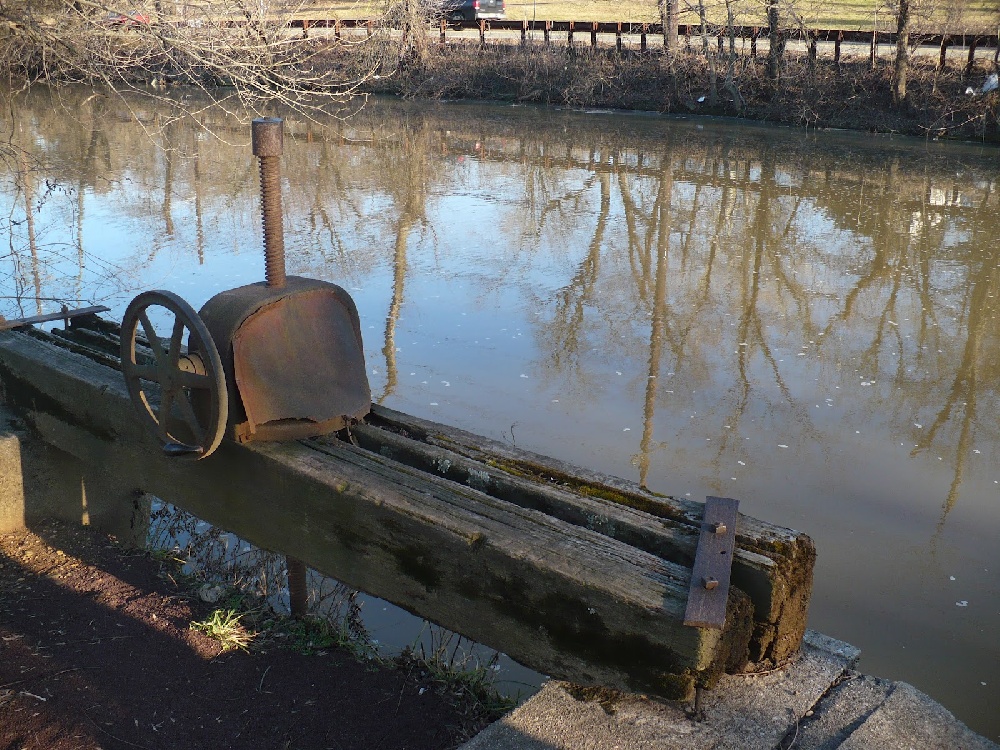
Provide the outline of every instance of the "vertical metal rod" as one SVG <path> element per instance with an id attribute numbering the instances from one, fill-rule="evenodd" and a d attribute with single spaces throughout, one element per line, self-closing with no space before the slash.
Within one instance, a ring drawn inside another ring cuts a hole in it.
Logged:
<path id="1" fill-rule="evenodd" d="M 290 556 L 286 556 L 286 561 L 290 608 L 291 615 L 299 620 L 307 615 L 307 567 L 301 560 Z"/>
<path id="2" fill-rule="evenodd" d="M 252 153 L 260 159 L 261 207 L 265 254 L 265 279 L 268 287 L 282 288 L 286 285 L 285 258 L 283 239 L 283 216 L 281 200 L 281 175 L 280 160 L 283 150 L 283 120 L 279 118 L 259 118 L 252 121 Z"/>

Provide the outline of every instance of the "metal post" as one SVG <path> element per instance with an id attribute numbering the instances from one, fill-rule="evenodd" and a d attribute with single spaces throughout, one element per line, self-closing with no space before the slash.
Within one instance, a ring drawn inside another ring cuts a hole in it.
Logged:
<path id="1" fill-rule="evenodd" d="M 308 607 L 307 574 L 306 565 L 300 560 L 290 556 L 286 556 L 287 575 L 289 594 L 290 612 L 293 617 L 300 619 L 306 615 Z"/>
<path id="2" fill-rule="evenodd" d="M 281 178 L 280 157 L 283 151 L 283 120 L 279 118 L 259 118 L 252 121 L 252 153 L 259 158 L 261 190 L 261 208 L 264 238 L 265 258 L 265 279 L 268 287 L 283 288 L 286 284 L 283 236 L 283 217 L 281 199 Z"/>

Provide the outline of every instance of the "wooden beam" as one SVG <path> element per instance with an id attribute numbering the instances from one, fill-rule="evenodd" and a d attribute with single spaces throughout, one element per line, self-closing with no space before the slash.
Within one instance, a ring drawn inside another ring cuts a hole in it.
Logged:
<path id="1" fill-rule="evenodd" d="M 682 620 L 691 571 L 619 540 L 436 475 L 419 472 L 380 454 L 344 442 L 224 444 L 212 458 L 197 462 L 166 458 L 140 424 L 119 372 L 25 334 L 0 333 L 0 373 L 7 402 L 47 442 L 97 468 L 122 489 L 156 495 L 264 548 L 291 555 L 317 570 L 492 647 L 541 672 L 583 684 L 598 684 L 683 699 L 696 682 L 710 687 L 724 670 L 742 669 L 747 659 L 754 610 L 747 596 L 734 587 L 729 598 L 725 631 L 683 627 Z"/>
<path id="2" fill-rule="evenodd" d="M 374 405 L 366 426 L 355 430 L 360 442 L 371 450 L 483 490 L 514 503 L 541 510 L 556 517 L 612 537 L 688 568 L 693 565 L 704 509 L 701 502 L 657 494 L 630 481 L 592 471 L 454 428 Z M 805 534 L 740 514 L 732 572 L 732 584 L 748 594 L 754 605 L 755 627 L 750 649 L 750 661 L 753 668 L 766 669 L 783 663 L 796 654 L 806 627 L 816 553 L 812 540 Z"/>

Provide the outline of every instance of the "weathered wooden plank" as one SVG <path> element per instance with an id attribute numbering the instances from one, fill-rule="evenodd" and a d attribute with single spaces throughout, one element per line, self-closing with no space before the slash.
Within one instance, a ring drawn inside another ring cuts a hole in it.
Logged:
<path id="1" fill-rule="evenodd" d="M 703 513 L 702 502 L 657 494 L 633 482 L 592 471 L 455 428 L 374 405 L 367 421 L 385 433 L 392 431 L 408 439 L 436 447 L 478 463 L 481 468 L 471 471 L 467 482 L 476 485 L 502 486 L 507 481 L 503 476 L 532 480 L 534 485 L 602 502 L 606 509 L 616 505 L 661 519 L 662 527 L 656 535 L 632 533 L 620 517 L 608 510 L 594 515 L 583 524 L 606 533 L 627 533 L 626 541 L 670 560 L 691 566 Z M 731 582 L 749 595 L 754 603 L 756 623 L 750 651 L 751 664 L 760 670 L 783 663 L 797 652 L 806 626 L 816 549 L 808 535 L 740 514 Z M 449 470 L 454 471 L 455 461 L 444 455 L 435 459 L 441 467 L 444 461 L 453 460 Z M 389 450 L 398 450 L 399 442 L 389 440 Z M 648 521 L 637 520 L 640 526 L 650 529 Z M 594 514 L 591 507 L 581 513 Z"/>
<path id="2" fill-rule="evenodd" d="M 738 515 L 738 500 L 711 496 L 706 499 L 703 519 L 692 573 L 687 605 L 684 617 L 684 625 L 697 627 L 724 628 Z"/>
<path id="3" fill-rule="evenodd" d="M 394 431 L 369 425 L 359 425 L 351 429 L 353 436 L 362 447 L 411 467 L 418 472 L 436 474 L 521 506 L 535 509 L 562 520 L 600 533 L 656 555 L 663 559 L 688 568 L 693 565 L 699 533 L 697 528 L 658 517 L 641 510 L 606 499 L 599 494 L 579 494 L 556 484 L 506 472 L 493 462 L 478 461 L 439 446 L 416 440 Z M 754 602 L 755 611 L 769 612 L 773 596 L 784 596 L 782 568 L 766 556 L 740 548 L 735 554 L 735 564 L 741 576 L 759 596 Z M 761 653 L 764 649 L 757 640 L 762 636 L 758 631 L 751 642 L 751 653 Z M 387 411 L 376 408 L 383 417 Z M 762 666 L 769 667 L 774 663 L 769 661 Z"/>
<path id="4" fill-rule="evenodd" d="M 226 443 L 210 460 L 194 462 L 166 458 L 142 428 L 118 372 L 24 335 L 0 334 L 0 372 L 7 402 L 47 441 L 102 473 L 102 482 L 162 497 L 260 546 L 293 555 L 318 570 L 507 653 L 537 670 L 576 682 L 601 684 L 681 698 L 696 680 L 709 686 L 724 669 L 738 669 L 745 663 L 752 622 L 752 606 L 742 591 L 732 589 L 725 632 L 683 627 L 681 620 L 690 574 L 687 569 L 603 535 L 433 475 L 420 474 L 385 457 L 344 443 L 327 442 L 320 450 L 298 443 Z"/>

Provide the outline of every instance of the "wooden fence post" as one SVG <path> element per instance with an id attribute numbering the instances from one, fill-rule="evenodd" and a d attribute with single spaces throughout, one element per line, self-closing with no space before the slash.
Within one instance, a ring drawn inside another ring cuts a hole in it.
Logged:
<path id="1" fill-rule="evenodd" d="M 641 27 L 640 40 L 640 53 L 645 54 L 647 51 L 647 38 L 648 24 L 643 23 Z"/>
<path id="2" fill-rule="evenodd" d="M 757 41 L 759 34 L 759 27 L 753 27 L 751 33 L 751 59 L 757 59 Z"/>
<path id="3" fill-rule="evenodd" d="M 970 39 L 967 63 L 965 70 L 965 75 L 968 76 L 972 74 L 974 68 L 975 54 L 979 41 L 979 36 L 975 36 Z"/>
<path id="4" fill-rule="evenodd" d="M 550 40 L 552 25 L 552 21 L 545 21 L 543 33 L 544 37 L 544 42 L 546 46 L 550 46 L 551 38 Z"/>
<path id="5" fill-rule="evenodd" d="M 617 24 L 616 37 L 616 48 L 618 53 L 621 54 L 623 49 L 622 32 L 622 22 L 619 21 Z"/>
<path id="6" fill-rule="evenodd" d="M 528 22 L 525 18 L 523 21 L 522 19 L 521 34 L 521 44 L 525 45 L 527 41 L 527 36 Z"/>
<path id="7" fill-rule="evenodd" d="M 835 41 L 834 60 L 835 65 L 839 68 L 841 60 L 841 47 L 843 39 L 843 31 L 838 31 L 837 37 Z"/>
<path id="8" fill-rule="evenodd" d="M 483 19 L 479 19 L 479 32 L 480 46 L 485 48 L 486 21 Z"/>
<path id="9" fill-rule="evenodd" d="M 946 60 L 947 50 L 951 43 L 951 39 L 949 35 L 942 35 L 938 65 L 938 69 L 943 70 L 946 66 L 947 62 Z"/>
<path id="10" fill-rule="evenodd" d="M 574 24 L 573 20 L 568 22 L 567 39 L 567 46 L 572 47 L 573 43 L 574 35 Z"/>
<path id="11" fill-rule="evenodd" d="M 447 21 L 443 17 L 440 21 L 440 33 L 439 40 L 441 45 L 446 45 L 446 35 Z"/>
<path id="12" fill-rule="evenodd" d="M 597 38 L 598 22 L 592 22 L 591 33 L 591 45 L 593 48 L 597 48 Z"/>

